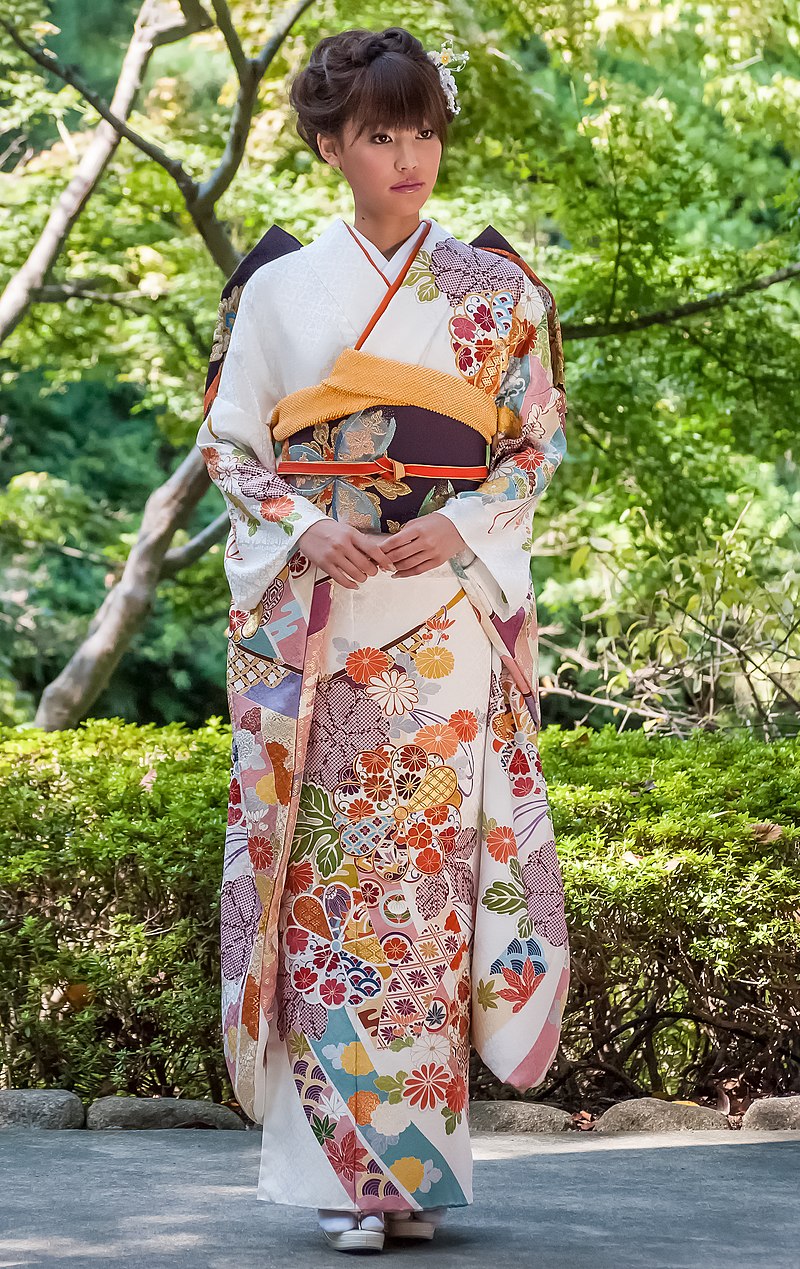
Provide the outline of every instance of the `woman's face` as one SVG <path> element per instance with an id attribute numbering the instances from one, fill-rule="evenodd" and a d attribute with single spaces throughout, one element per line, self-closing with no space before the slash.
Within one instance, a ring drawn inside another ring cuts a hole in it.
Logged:
<path id="1" fill-rule="evenodd" d="M 347 123 L 341 139 L 319 135 L 318 142 L 322 156 L 331 166 L 340 168 L 352 189 L 357 211 L 379 217 L 406 217 L 416 215 L 427 200 L 436 183 L 442 152 L 442 143 L 432 128 L 393 131 L 369 128 L 356 138 L 353 123 Z"/>

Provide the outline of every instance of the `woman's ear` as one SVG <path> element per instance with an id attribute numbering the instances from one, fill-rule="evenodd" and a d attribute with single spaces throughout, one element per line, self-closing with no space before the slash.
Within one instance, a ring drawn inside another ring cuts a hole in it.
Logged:
<path id="1" fill-rule="evenodd" d="M 324 135 L 318 132 L 317 137 L 317 142 L 321 156 L 325 162 L 334 168 L 341 168 L 338 143 L 335 137 Z"/>

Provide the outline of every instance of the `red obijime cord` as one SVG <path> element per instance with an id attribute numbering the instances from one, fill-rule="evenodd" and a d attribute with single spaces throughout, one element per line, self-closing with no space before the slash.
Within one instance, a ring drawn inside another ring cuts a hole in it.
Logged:
<path id="1" fill-rule="evenodd" d="M 407 477 L 442 479 L 484 480 L 488 474 L 488 466 L 463 467 L 416 464 L 405 464 L 390 458 L 382 456 L 374 460 L 348 463 L 333 460 L 309 461 L 279 460 L 276 469 L 278 475 L 308 476 L 363 477 L 378 475 L 393 481 L 400 481 Z"/>

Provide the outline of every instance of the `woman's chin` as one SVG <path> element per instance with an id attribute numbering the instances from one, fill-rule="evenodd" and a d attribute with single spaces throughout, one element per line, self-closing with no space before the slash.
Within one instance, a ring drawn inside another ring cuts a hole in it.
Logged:
<path id="1" fill-rule="evenodd" d="M 399 213 L 405 215 L 418 215 L 427 201 L 430 192 L 424 187 L 418 190 L 408 191 L 390 191 L 386 199 L 382 200 L 384 213 L 388 216 L 395 216 Z"/>

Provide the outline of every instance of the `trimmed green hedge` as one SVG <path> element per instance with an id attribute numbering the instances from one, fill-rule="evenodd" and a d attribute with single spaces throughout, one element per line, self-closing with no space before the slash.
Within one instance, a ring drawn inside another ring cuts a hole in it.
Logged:
<path id="1" fill-rule="evenodd" d="M 550 728 L 542 733 L 542 751 L 567 889 L 573 958 L 573 982 L 561 1054 L 547 1082 L 535 1095 L 570 1106 L 600 1106 L 620 1096 L 657 1092 L 679 1097 L 713 1095 L 716 1085 L 757 1093 L 800 1091 L 800 774 L 797 741 L 764 742 L 698 731 L 688 742 L 643 734 Z M 0 1085 L 70 1087 L 86 1099 L 110 1092 L 230 1098 L 218 1025 L 218 904 L 229 766 L 229 729 L 218 719 L 198 731 L 136 726 L 101 719 L 64 734 L 0 728 Z M 503 1088 L 477 1068 L 473 1080 L 483 1095 L 503 1095 Z"/>
<path id="2" fill-rule="evenodd" d="M 218 907 L 229 772 L 230 731 L 218 721 L 192 733 L 175 724 L 165 728 L 121 724 L 114 721 L 92 721 L 73 731 L 47 734 L 32 730 L 0 732 L 0 1036 L 4 1081 L 11 1086 L 58 1084 L 88 1098 L 115 1092 L 227 1098 L 230 1094 L 218 1027 Z"/>
<path id="3" fill-rule="evenodd" d="M 730 1092 L 733 1105 L 754 1095 L 800 1090 L 800 744 L 795 739 L 766 744 L 750 737 L 697 731 L 689 740 L 650 736 L 639 730 L 619 735 L 609 725 L 599 732 L 546 730 L 541 748 L 566 884 L 573 963 L 573 977 L 562 1049 L 555 1071 L 537 1095 L 569 1105 L 598 1105 L 623 1096 L 659 1093 L 675 1097 L 715 1097 L 720 1084 Z"/>

